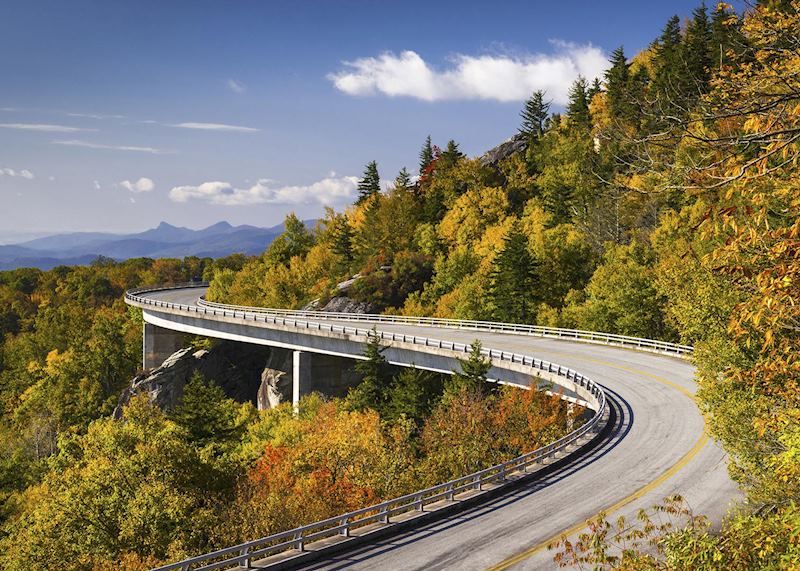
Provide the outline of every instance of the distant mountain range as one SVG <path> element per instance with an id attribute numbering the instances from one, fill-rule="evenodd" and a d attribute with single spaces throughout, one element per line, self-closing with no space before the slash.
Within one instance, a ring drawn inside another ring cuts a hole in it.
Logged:
<path id="1" fill-rule="evenodd" d="M 200 230 L 178 227 L 162 222 L 155 228 L 135 234 L 122 234 L 83 232 L 51 235 L 16 244 L 0 245 L 0 270 L 24 267 L 37 267 L 45 270 L 60 265 L 73 265 L 88 264 L 100 255 L 120 260 L 138 257 L 163 258 L 180 258 L 193 255 L 201 257 L 220 257 L 239 252 L 251 255 L 261 253 L 284 229 L 283 224 L 267 228 L 246 225 L 234 226 L 224 221 Z M 309 220 L 306 226 L 312 226 L 317 221 Z"/>

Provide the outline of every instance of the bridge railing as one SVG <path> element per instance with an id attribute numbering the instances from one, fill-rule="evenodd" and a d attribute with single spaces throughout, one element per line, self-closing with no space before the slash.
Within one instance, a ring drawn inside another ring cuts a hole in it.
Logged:
<path id="1" fill-rule="evenodd" d="M 636 337 L 580 330 L 532 325 L 492 322 L 488 321 L 390 315 L 291 310 L 236 306 L 208 301 L 201 297 L 197 302 L 199 306 L 221 309 L 237 309 L 257 313 L 329 320 L 408 324 L 424 326 L 440 327 L 520 334 L 542 337 L 574 340 L 612 345 L 616 345 L 678 356 L 689 356 L 694 349 L 690 346 Z"/>
<path id="2" fill-rule="evenodd" d="M 447 482 L 317 522 L 194 557 L 160 567 L 156 571 L 196 571 L 250 566 L 253 560 L 292 549 L 303 551 L 307 543 L 324 538 L 339 535 L 347 537 L 353 530 L 378 522 L 388 524 L 395 515 L 414 511 L 423 512 L 426 506 L 444 500 L 452 500 L 456 494 L 472 490 L 481 490 L 486 485 L 503 483 L 510 474 L 528 471 L 530 467 L 566 451 L 585 437 L 600 430 L 607 416 L 607 401 L 605 393 L 597 383 L 572 369 L 527 355 L 484 348 L 482 353 L 491 359 L 515 363 L 562 377 L 583 388 L 590 397 L 589 407 L 596 411 L 591 419 L 560 439 L 510 460 Z M 339 314 L 279 311 L 206 303 L 202 305 L 188 305 L 153 299 L 139 294 L 153 291 L 202 286 L 206 284 L 191 283 L 159 288 L 145 288 L 126 292 L 126 300 L 142 305 L 216 316 L 366 337 L 374 332 L 370 329 L 312 321 L 308 318 Z M 469 345 L 424 337 L 383 331 L 376 331 L 381 340 L 401 342 L 464 353 L 471 351 Z M 349 316 L 350 320 L 373 317 L 358 314 Z M 451 323 L 455 320 L 440 320 Z"/>

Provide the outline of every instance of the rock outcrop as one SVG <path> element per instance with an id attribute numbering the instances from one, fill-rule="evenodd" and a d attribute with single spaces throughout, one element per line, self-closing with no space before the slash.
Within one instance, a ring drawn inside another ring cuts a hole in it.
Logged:
<path id="1" fill-rule="evenodd" d="M 378 308 L 373 304 L 366 302 L 355 300 L 346 296 L 340 296 L 330 299 L 324 306 L 319 309 L 321 311 L 343 313 L 356 313 L 360 314 L 375 313 Z"/>
<path id="2" fill-rule="evenodd" d="M 522 133 L 518 133 L 496 147 L 488 151 L 479 159 L 482 167 L 495 167 L 503 160 L 519 152 L 526 150 L 528 146 L 528 137 Z"/>
<path id="3" fill-rule="evenodd" d="M 284 383 L 279 382 L 281 375 L 291 370 L 291 355 L 290 351 L 250 344 L 226 341 L 222 341 L 207 350 L 190 347 L 177 351 L 156 368 L 142 373 L 133 379 L 130 387 L 121 394 L 118 405 L 114 413 L 115 417 L 119 417 L 123 408 L 134 395 L 146 394 L 151 402 L 164 409 L 172 408 L 181 400 L 186 383 L 197 373 L 207 379 L 213 379 L 223 390 L 227 396 L 239 402 L 252 402 L 264 407 L 273 406 L 286 397 L 287 391 Z M 273 396 L 262 400 L 258 396 L 263 392 L 268 393 L 273 390 Z M 273 389 L 262 388 L 263 382 L 272 383 Z M 291 375 L 288 375 L 288 394 L 291 395 Z"/>

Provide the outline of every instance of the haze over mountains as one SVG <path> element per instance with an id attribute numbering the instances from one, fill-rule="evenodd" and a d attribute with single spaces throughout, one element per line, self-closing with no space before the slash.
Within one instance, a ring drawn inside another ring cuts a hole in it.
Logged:
<path id="1" fill-rule="evenodd" d="M 246 225 L 234 226 L 224 221 L 199 230 L 173 226 L 163 221 L 157 227 L 135 234 L 118 234 L 94 232 L 81 232 L 51 235 L 15 244 L 0 246 L 0 269 L 12 269 L 20 267 L 35 267 L 46 269 L 65 264 L 70 265 L 87 264 L 99 256 L 105 256 L 119 260 L 137 257 L 164 258 L 180 258 L 193 255 L 201 257 L 219 257 L 239 252 L 251 255 L 261 253 L 284 229 L 283 224 L 267 228 Z M 310 226 L 315 221 L 305 221 Z"/>

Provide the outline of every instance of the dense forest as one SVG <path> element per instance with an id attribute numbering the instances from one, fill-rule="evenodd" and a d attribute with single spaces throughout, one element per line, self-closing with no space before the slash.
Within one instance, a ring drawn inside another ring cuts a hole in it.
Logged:
<path id="1" fill-rule="evenodd" d="M 98 261 L 89 267 L 0 272 L 0 403 L 2 407 L 0 467 L 0 564 L 14 570 L 35 561 L 43 568 L 140 568 L 330 515 L 495 462 L 557 437 L 574 421 L 563 403 L 541 394 L 485 385 L 485 364 L 476 352 L 453 378 L 387 366 L 375 341 L 358 369 L 364 381 L 344 399 L 306 398 L 296 416 L 286 405 L 267 412 L 227 399 L 211 379 L 194 378 L 177 408 L 166 412 L 135 398 L 119 422 L 108 416 L 139 365 L 141 316 L 121 302 L 123 290 L 140 284 L 178 282 L 199 274 L 212 281 L 209 296 L 218 301 L 275 307 L 321 306 L 340 293 L 336 284 L 358 275 L 346 295 L 386 313 L 497 320 L 589 329 L 693 344 L 700 400 L 712 434 L 730 454 L 730 473 L 746 494 L 747 504 L 716 531 L 673 498 L 658 509 L 689 521 L 674 528 L 656 525 L 643 513 L 640 522 L 595 522 L 579 543 L 561 545 L 562 564 L 637 569 L 793 568 L 800 559 L 800 217 L 800 35 L 800 2 L 769 0 L 738 14 L 729 6 L 699 7 L 684 20 L 674 16 L 648 48 L 632 56 L 616 48 L 602 80 L 576 79 L 563 112 L 553 113 L 546 93 L 536 91 L 524 105 L 510 152 L 469 159 L 452 140 L 438 148 L 429 138 L 422 144 L 416 176 L 404 169 L 386 186 L 374 160 L 366 165 L 356 202 L 343 212 L 329 211 L 314 229 L 288 215 L 285 232 L 259 256 L 218 259 Z"/>

